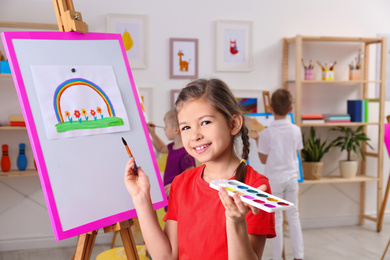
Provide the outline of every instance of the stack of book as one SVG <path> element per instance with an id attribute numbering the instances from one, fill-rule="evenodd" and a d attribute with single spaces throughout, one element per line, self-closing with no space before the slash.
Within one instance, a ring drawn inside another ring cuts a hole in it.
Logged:
<path id="1" fill-rule="evenodd" d="M 327 123 L 338 123 L 351 122 L 351 118 L 349 114 L 323 114 L 324 121 Z"/>
<path id="2" fill-rule="evenodd" d="M 351 122 L 367 122 L 369 121 L 368 116 L 369 118 L 368 107 L 368 100 L 348 100 L 347 103 L 347 111 L 351 118 Z"/>
<path id="3" fill-rule="evenodd" d="M 322 114 L 306 114 L 302 115 L 302 123 L 310 124 L 317 123 L 325 123 L 324 119 Z"/>
<path id="4" fill-rule="evenodd" d="M 27 126 L 25 124 L 25 122 L 23 116 L 19 115 L 10 115 L 9 118 L 10 126 L 23 127 Z"/>

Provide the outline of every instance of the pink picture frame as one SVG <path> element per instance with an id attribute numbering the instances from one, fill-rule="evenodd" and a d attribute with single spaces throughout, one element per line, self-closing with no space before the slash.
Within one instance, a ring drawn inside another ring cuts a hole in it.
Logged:
<path id="1" fill-rule="evenodd" d="M 175 107 L 175 103 L 181 90 L 179 89 L 173 89 L 175 90 L 171 90 L 171 109 L 174 109 Z"/>
<path id="2" fill-rule="evenodd" d="M 196 79 L 198 76 L 198 39 L 182 38 L 170 38 L 170 79 Z"/>

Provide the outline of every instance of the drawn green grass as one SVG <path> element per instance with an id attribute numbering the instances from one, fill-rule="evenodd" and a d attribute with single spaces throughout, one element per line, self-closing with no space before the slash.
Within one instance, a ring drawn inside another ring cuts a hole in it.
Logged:
<path id="1" fill-rule="evenodd" d="M 72 123 L 68 122 L 59 123 L 55 125 L 56 128 L 58 133 L 61 133 L 74 130 L 85 129 L 92 129 L 101 128 L 124 125 L 124 123 L 122 119 L 118 117 L 106 117 L 108 118 L 99 119 L 95 121 L 96 120 L 81 121 L 81 123 L 77 120 Z"/>

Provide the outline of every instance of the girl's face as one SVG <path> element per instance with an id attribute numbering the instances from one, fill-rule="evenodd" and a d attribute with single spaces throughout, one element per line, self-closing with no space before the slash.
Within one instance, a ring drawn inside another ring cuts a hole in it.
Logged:
<path id="1" fill-rule="evenodd" d="M 205 163 L 210 161 L 229 160 L 234 156 L 233 145 L 234 136 L 238 133 L 242 125 L 242 117 L 238 115 L 234 115 L 232 119 L 228 122 L 224 116 L 213 106 L 207 102 L 199 100 L 194 100 L 189 102 L 181 104 L 178 114 L 179 127 L 181 134 L 184 147 L 188 153 L 199 161 Z M 241 118 L 241 124 L 237 121 L 238 117 Z"/>

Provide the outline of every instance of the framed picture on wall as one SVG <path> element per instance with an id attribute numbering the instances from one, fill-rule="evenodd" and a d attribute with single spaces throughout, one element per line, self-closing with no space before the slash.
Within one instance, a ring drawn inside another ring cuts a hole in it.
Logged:
<path id="1" fill-rule="evenodd" d="M 170 79 L 194 79 L 198 77 L 198 39 L 178 38 L 170 38 Z"/>
<path id="2" fill-rule="evenodd" d="M 242 105 L 243 108 L 245 113 L 257 113 L 264 112 L 264 106 L 262 98 L 262 91 L 260 90 L 241 90 L 233 89 L 231 90 L 236 99 L 238 103 Z"/>
<path id="3" fill-rule="evenodd" d="M 216 45 L 216 71 L 252 71 L 252 28 L 253 26 L 251 21 L 241 21 L 219 20 L 217 22 Z"/>
<path id="4" fill-rule="evenodd" d="M 179 89 L 173 89 L 175 90 L 171 90 L 171 109 L 174 109 L 175 107 L 175 103 L 181 90 Z"/>
<path id="5" fill-rule="evenodd" d="M 390 101 L 390 55 L 389 55 L 386 55 L 386 67 L 385 65 L 386 70 L 386 74 L 384 86 L 386 86 L 385 97 L 385 101 Z M 382 62 L 381 57 L 382 53 L 381 52 L 381 48 L 376 48 L 376 80 L 380 81 L 381 77 L 381 71 L 382 67 L 381 64 Z M 385 34 L 382 33 L 377 35 L 378 38 L 385 37 L 387 40 L 386 52 L 389 54 L 390 52 L 390 35 L 389 33 Z M 380 83 L 376 83 L 376 97 L 379 98 L 380 96 Z"/>
<path id="6" fill-rule="evenodd" d="M 118 33 L 122 35 L 122 37 L 127 56 L 128 57 L 131 69 L 145 69 L 147 65 L 148 27 L 148 19 L 146 15 L 138 15 L 116 14 L 106 14 L 106 31 L 112 33 Z"/>

